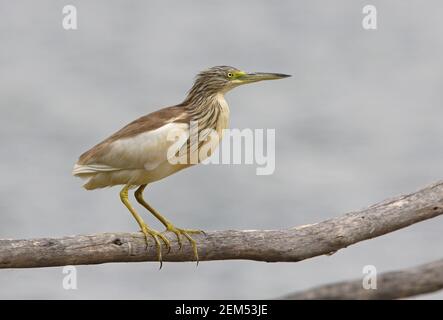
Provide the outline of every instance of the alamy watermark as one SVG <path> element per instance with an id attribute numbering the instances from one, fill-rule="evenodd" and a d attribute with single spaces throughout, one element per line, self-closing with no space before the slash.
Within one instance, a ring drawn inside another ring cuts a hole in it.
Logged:
<path id="1" fill-rule="evenodd" d="M 200 129 L 197 121 L 191 121 L 188 128 L 183 129 L 178 127 L 169 131 L 167 135 L 167 139 L 171 144 L 168 149 L 167 154 L 167 160 L 174 165 L 180 164 L 187 165 L 192 165 L 200 163 L 205 164 L 238 164 L 257 165 L 256 172 L 257 175 L 270 175 L 274 173 L 275 169 L 275 129 L 225 129 L 220 132 L 210 128 Z"/>
<path id="2" fill-rule="evenodd" d="M 76 30 L 78 29 L 77 16 L 77 10 L 75 6 L 73 5 L 65 5 L 62 10 L 63 17 L 62 21 L 62 25 L 65 30 Z"/>
<path id="3" fill-rule="evenodd" d="M 362 287 L 367 290 L 376 290 L 377 288 L 377 271 L 375 266 L 373 265 L 365 265 L 363 268 L 362 272 L 364 275 L 362 282 Z"/>
<path id="4" fill-rule="evenodd" d="M 70 266 L 64 266 L 62 271 L 65 276 L 63 277 L 62 284 L 63 289 L 68 290 L 75 290 L 78 288 L 77 285 L 77 270 L 75 266 L 74 266 L 68 265 Z"/>
<path id="5" fill-rule="evenodd" d="M 363 7 L 362 12 L 362 13 L 366 15 L 363 17 L 362 23 L 362 27 L 366 30 L 376 30 L 377 28 L 377 10 L 375 6 L 373 5 L 367 5 Z"/>

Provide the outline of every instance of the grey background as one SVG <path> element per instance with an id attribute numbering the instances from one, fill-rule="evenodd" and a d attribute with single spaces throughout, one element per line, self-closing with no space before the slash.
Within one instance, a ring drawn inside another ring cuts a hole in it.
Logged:
<path id="1" fill-rule="evenodd" d="M 283 72 L 293 74 L 289 79 L 241 87 L 228 94 L 232 128 L 276 128 L 276 172 L 270 176 L 256 176 L 254 165 L 196 166 L 153 185 L 146 193 L 153 205 L 180 226 L 207 229 L 238 229 L 283 228 L 315 222 L 370 205 L 391 196 L 412 191 L 443 177 L 442 75 L 443 57 L 441 1 L 371 1 L 378 9 L 378 31 L 365 31 L 361 26 L 363 1 L 245 1 L 10 1 L 1 1 L 0 14 L 0 143 L 1 147 L 0 186 L 0 238 L 21 238 L 82 234 L 111 231 L 137 231 L 137 225 L 120 202 L 117 188 L 88 192 L 81 188 L 82 181 L 71 176 L 72 166 L 82 152 L 138 116 L 181 101 L 198 71 L 213 65 L 230 65 L 249 71 Z M 62 269 L 0 270 L 0 298 L 191 298 L 268 298 L 317 285 L 362 276 L 363 265 L 374 264 L 379 272 L 411 266 L 441 258 L 443 219 L 437 218 L 379 238 L 352 246 L 329 257 L 320 257 L 297 263 L 266 263 L 243 261 L 203 262 L 197 269 L 194 263 L 166 263 L 160 272 L 156 263 L 113 264 L 78 267 L 78 290 L 65 291 L 62 287 Z M 64 4 L 75 4 L 78 10 L 79 26 L 78 31 L 65 31 L 61 25 Z M 442 292 L 421 297 L 443 298 Z"/>

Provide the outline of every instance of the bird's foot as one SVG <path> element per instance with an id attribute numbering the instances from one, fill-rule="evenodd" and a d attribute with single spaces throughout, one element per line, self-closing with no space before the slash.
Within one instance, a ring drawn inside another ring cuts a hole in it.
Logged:
<path id="1" fill-rule="evenodd" d="M 146 225 L 143 225 L 141 231 L 144 235 L 146 240 L 147 245 L 149 245 L 149 241 L 148 238 L 151 237 L 153 238 L 156 244 L 157 249 L 157 253 L 158 259 L 160 263 L 160 270 L 162 267 L 162 245 L 160 241 L 160 239 L 163 241 L 167 248 L 169 253 L 171 247 L 170 244 L 170 240 L 161 233 L 155 230 L 150 228 Z"/>
<path id="2" fill-rule="evenodd" d="M 181 235 L 185 237 L 190 243 L 192 247 L 193 251 L 197 264 L 198 266 L 199 260 L 196 241 L 189 235 L 192 234 L 201 234 L 199 233 L 205 234 L 205 232 L 201 230 L 187 229 L 176 228 L 175 226 L 171 224 L 167 224 L 166 227 L 166 231 L 168 231 L 172 232 L 176 234 L 179 247 L 180 251 L 182 248 L 182 244 Z"/>

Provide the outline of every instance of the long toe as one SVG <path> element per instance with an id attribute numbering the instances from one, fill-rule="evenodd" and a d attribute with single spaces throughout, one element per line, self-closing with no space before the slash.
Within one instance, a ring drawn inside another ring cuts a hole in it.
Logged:
<path id="1" fill-rule="evenodd" d="M 194 255 L 197 265 L 199 264 L 199 259 L 197 247 L 196 241 L 189 235 L 187 230 L 180 229 L 181 233 L 182 234 L 187 238 L 191 245 L 192 246 Z"/>
<path id="2" fill-rule="evenodd" d="M 169 251 L 170 249 L 170 241 L 162 234 L 157 231 L 146 226 L 142 228 L 141 232 L 145 235 L 145 239 L 147 244 L 147 246 L 149 246 L 149 242 L 148 238 L 151 237 L 154 239 L 156 245 L 157 251 L 157 257 L 160 264 L 160 268 L 161 270 L 163 264 L 162 257 L 162 245 L 160 241 L 161 238 L 165 244 Z"/>
<path id="3" fill-rule="evenodd" d="M 167 249 L 168 254 L 169 253 L 171 249 L 170 241 L 166 236 L 161 233 L 157 232 L 157 236 L 162 239 L 162 240 L 165 244 Z"/>
<path id="4" fill-rule="evenodd" d="M 179 245 L 179 249 L 183 248 L 182 247 L 182 243 L 181 236 L 184 236 L 190 243 L 192 247 L 195 259 L 198 266 L 199 260 L 199 259 L 196 241 L 189 235 L 192 234 L 197 234 L 201 233 L 205 234 L 202 230 L 186 229 L 176 228 L 176 227 L 172 225 L 168 225 L 167 227 L 167 231 L 170 231 L 176 234 L 177 240 Z"/>

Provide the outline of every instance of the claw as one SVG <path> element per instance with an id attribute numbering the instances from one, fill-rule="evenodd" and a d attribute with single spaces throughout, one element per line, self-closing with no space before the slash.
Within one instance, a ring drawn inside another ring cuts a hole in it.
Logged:
<path id="1" fill-rule="evenodd" d="M 179 229 L 181 232 L 188 240 L 191 244 L 192 246 L 194 255 L 196 259 L 197 267 L 199 263 L 199 261 L 198 252 L 196 242 L 188 233 L 190 231 Z"/>
<path id="2" fill-rule="evenodd" d="M 157 236 L 160 237 L 165 244 L 168 251 L 166 252 L 169 253 L 171 249 L 170 240 L 161 233 L 157 232 Z"/>
<path id="3" fill-rule="evenodd" d="M 180 231 L 177 229 L 173 227 L 169 227 L 168 226 L 167 231 L 171 231 L 171 232 L 175 233 L 176 237 L 177 237 L 177 241 L 179 246 L 179 250 L 183 249 L 182 248 L 182 241 L 180 235 Z"/>
<path id="4" fill-rule="evenodd" d="M 198 253 L 196 241 L 188 234 L 197 234 L 202 233 L 206 235 L 202 230 L 184 229 L 177 228 L 171 224 L 166 225 L 166 231 L 168 231 L 172 232 L 176 235 L 179 246 L 179 250 L 183 249 L 182 248 L 182 244 L 181 235 L 183 235 L 190 243 L 192 247 L 194 255 L 198 267 L 199 262 L 199 258 Z"/>
<path id="5" fill-rule="evenodd" d="M 160 241 L 159 238 L 164 242 L 169 253 L 171 248 L 169 239 L 168 239 L 162 234 L 155 230 L 151 229 L 144 225 L 141 231 L 144 235 L 145 236 L 146 244 L 149 245 L 149 242 L 148 237 L 151 236 L 154 240 L 156 244 L 157 251 L 157 255 L 160 265 L 159 269 L 161 269 L 163 264 L 162 257 L 162 246 Z"/>

